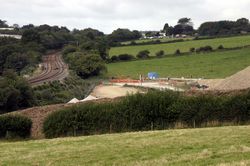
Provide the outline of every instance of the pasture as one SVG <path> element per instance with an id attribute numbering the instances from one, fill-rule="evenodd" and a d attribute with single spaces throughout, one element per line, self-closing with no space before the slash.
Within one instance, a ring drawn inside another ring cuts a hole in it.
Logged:
<path id="1" fill-rule="evenodd" d="M 124 53 L 129 54 L 136 56 L 139 51 L 145 50 L 149 50 L 151 54 L 150 55 L 155 57 L 155 53 L 161 50 L 165 51 L 166 54 L 174 54 L 177 49 L 180 49 L 181 52 L 189 52 L 190 48 L 197 48 L 209 45 L 213 47 L 214 49 L 218 48 L 218 46 L 222 45 L 226 48 L 238 47 L 248 45 L 250 45 L 250 37 L 249 35 L 247 36 L 230 37 L 226 38 L 209 39 L 203 40 L 194 40 L 182 42 L 173 43 L 161 44 L 157 44 L 138 46 L 130 46 L 116 47 L 112 47 L 110 50 L 110 57 L 114 56 L 112 55 L 126 54 Z"/>
<path id="2" fill-rule="evenodd" d="M 144 39 L 134 40 L 134 42 L 138 44 L 150 42 L 157 41 L 163 42 L 167 42 L 175 40 L 182 40 L 180 39 L 185 40 L 190 40 L 194 39 L 190 37 L 188 38 L 166 38 L 152 39 Z M 128 41 L 124 42 L 121 42 L 121 44 L 125 45 L 129 45 L 132 41 Z"/>
<path id="3" fill-rule="evenodd" d="M 159 73 L 160 77 L 184 77 L 207 78 L 224 78 L 230 76 L 243 69 L 250 65 L 250 48 L 245 48 L 245 49 L 207 53 L 196 54 L 180 56 L 176 56 L 157 59 L 142 60 L 126 62 L 112 63 L 107 65 L 109 77 L 124 77 L 139 78 L 139 74 L 147 75 L 148 72 L 155 72 Z"/>
<path id="4" fill-rule="evenodd" d="M 63 138 L 47 140 L 35 140 L 16 142 L 1 141 L 0 144 L 1 151 L 0 156 L 0 161 L 1 165 L 51 165 L 63 165 L 67 166 L 74 165 L 145 165 L 152 165 L 250 165 L 250 126 L 242 126 L 240 127 L 226 127 L 199 129 L 189 129 L 162 131 L 129 133 L 83 137 L 69 138 Z"/>

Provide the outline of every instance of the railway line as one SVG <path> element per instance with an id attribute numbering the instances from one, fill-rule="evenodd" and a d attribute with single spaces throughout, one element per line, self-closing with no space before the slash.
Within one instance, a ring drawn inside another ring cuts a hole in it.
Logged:
<path id="1" fill-rule="evenodd" d="M 53 53 L 55 54 L 51 54 L 44 56 L 42 65 L 42 69 L 43 71 L 38 75 L 29 79 L 28 81 L 31 85 L 35 86 L 36 85 L 40 85 L 44 83 L 53 81 L 57 80 L 61 80 L 68 76 L 68 67 L 63 61 L 61 57 L 60 53 Z"/>

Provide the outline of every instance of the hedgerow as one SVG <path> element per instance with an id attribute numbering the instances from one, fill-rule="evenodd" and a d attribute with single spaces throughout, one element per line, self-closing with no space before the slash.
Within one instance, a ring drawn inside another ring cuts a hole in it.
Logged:
<path id="1" fill-rule="evenodd" d="M 7 115 L 5 116 L 0 116 L 0 138 L 26 138 L 30 136 L 31 131 L 32 123 L 31 119 L 28 118 L 23 116 L 13 115 Z"/>
<path id="2" fill-rule="evenodd" d="M 221 124 L 229 122 L 233 124 L 246 124 L 250 119 L 250 93 L 242 94 L 230 97 L 228 96 L 224 96 L 218 97 L 210 95 L 191 96 L 186 96 L 176 92 L 172 92 L 168 91 L 164 92 L 155 91 L 151 91 L 146 94 L 140 94 L 130 95 L 118 102 L 110 103 L 88 104 L 84 104 L 58 111 L 48 116 L 44 123 L 43 130 L 46 137 L 51 138 L 65 136 L 73 136 L 121 132 L 134 131 L 161 130 L 162 129 L 173 128 L 177 123 L 181 123 L 185 127 L 202 127 L 211 122 L 217 122 Z"/>

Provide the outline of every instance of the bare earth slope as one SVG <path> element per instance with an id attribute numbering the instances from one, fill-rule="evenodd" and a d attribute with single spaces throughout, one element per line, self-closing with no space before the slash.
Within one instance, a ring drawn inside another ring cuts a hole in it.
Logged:
<path id="1" fill-rule="evenodd" d="M 245 69 L 225 79 L 218 84 L 213 88 L 210 89 L 213 90 L 221 90 L 225 91 L 232 90 L 239 90 L 246 89 L 250 88 L 250 66 Z"/>

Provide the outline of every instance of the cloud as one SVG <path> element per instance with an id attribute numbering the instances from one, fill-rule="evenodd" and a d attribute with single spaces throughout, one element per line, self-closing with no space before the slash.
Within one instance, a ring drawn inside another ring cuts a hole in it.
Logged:
<path id="1" fill-rule="evenodd" d="M 1 8 L 0 13 L 1 19 L 7 20 L 10 24 L 17 23 L 21 25 L 32 23 L 37 25 L 44 24 L 66 26 L 70 28 L 77 28 L 81 29 L 89 27 L 93 27 L 108 33 L 119 27 L 124 28 L 143 30 L 160 30 L 166 22 L 173 25 L 176 24 L 177 20 L 182 17 L 191 17 L 197 28 L 202 22 L 217 20 L 234 20 L 241 17 L 246 17 L 250 16 L 250 10 L 247 9 L 250 5 L 250 0 L 191 0 L 134 0 L 70 0 L 7 0 L 0 0 Z"/>

